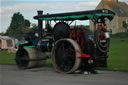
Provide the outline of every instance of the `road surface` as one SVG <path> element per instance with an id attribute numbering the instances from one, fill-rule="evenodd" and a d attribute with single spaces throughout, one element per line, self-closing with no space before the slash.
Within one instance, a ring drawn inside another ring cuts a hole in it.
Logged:
<path id="1" fill-rule="evenodd" d="M 128 85 L 128 72 L 110 71 L 98 71 L 98 74 L 64 74 L 56 73 L 53 68 L 42 68 L 44 67 L 31 69 L 24 70 L 20 70 L 14 65 L 0 65 L 0 85 Z"/>

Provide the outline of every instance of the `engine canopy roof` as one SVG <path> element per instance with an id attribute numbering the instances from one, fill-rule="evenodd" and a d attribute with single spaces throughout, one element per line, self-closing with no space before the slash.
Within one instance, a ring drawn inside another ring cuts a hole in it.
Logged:
<path id="1" fill-rule="evenodd" d="M 67 21 L 78 20 L 87 20 L 91 19 L 92 20 L 96 20 L 101 17 L 106 17 L 111 21 L 113 18 L 115 14 L 115 13 L 107 9 L 101 9 L 97 10 L 92 10 L 86 11 L 72 12 L 63 13 L 51 14 L 40 15 L 34 16 L 34 19 L 41 20 L 63 20 Z"/>

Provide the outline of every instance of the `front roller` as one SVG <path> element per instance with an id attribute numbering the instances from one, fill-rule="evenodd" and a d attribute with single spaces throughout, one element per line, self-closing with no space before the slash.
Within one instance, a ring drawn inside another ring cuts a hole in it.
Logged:
<path id="1" fill-rule="evenodd" d="M 17 51 L 16 56 L 16 63 L 19 68 L 23 69 L 35 67 L 42 66 L 44 64 L 45 60 L 45 56 L 43 56 L 42 52 L 35 47 L 23 47 L 25 48 L 21 48 Z"/>
<path id="2" fill-rule="evenodd" d="M 57 72 L 64 73 L 72 73 L 79 68 L 79 67 L 81 63 L 81 57 L 80 59 L 81 55 L 77 52 L 76 51 L 82 52 L 81 51 L 81 50 L 79 46 L 76 41 L 75 41 L 71 39 L 61 39 L 57 41 L 54 46 L 52 50 L 52 60 L 53 66 Z"/>

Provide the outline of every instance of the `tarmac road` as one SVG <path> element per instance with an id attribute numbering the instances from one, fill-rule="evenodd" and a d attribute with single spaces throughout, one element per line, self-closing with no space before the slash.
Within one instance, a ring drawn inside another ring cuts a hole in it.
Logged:
<path id="1" fill-rule="evenodd" d="M 68 74 L 64 74 L 56 73 L 53 68 L 37 68 L 24 70 L 20 70 L 14 65 L 0 65 L 0 85 L 128 85 L 128 72 L 110 71 L 98 71 L 99 74 Z"/>

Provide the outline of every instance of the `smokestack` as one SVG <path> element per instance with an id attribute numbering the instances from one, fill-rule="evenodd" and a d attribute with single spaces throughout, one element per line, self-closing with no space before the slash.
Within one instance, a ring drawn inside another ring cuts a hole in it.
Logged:
<path id="1" fill-rule="evenodd" d="M 38 29 L 40 29 L 40 37 L 42 40 L 43 34 L 43 20 L 39 20 L 38 18 Z M 37 11 L 37 15 L 39 16 L 43 15 L 43 11 Z"/>
<path id="2" fill-rule="evenodd" d="M 38 16 L 43 15 L 43 11 L 39 11 L 41 10 L 37 11 L 37 14 L 40 15 Z"/>

